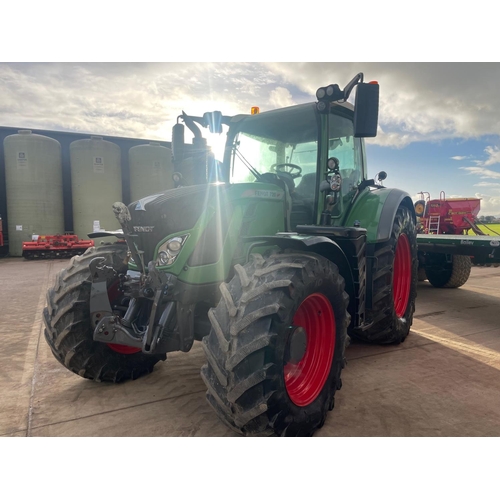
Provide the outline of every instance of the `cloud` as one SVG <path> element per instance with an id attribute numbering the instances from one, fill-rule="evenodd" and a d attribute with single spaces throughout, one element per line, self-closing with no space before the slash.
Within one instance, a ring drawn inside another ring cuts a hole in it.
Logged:
<path id="1" fill-rule="evenodd" d="M 284 63 L 267 63 L 268 67 L 313 96 L 317 88 L 331 82 L 336 82 L 343 86 L 359 71 L 363 71 L 367 80 L 377 79 L 380 84 L 380 116 L 379 121 L 382 127 L 394 127 L 394 133 L 402 137 L 405 141 L 438 140 L 449 138 L 473 138 L 488 134 L 498 135 L 500 128 L 500 94 L 497 89 L 497 83 L 500 77 L 500 64 L 496 63 L 300 63 L 296 64 Z M 478 78 L 481 82 L 481 91 L 477 92 Z M 392 140 L 384 144 L 394 144 L 398 141 Z M 379 138 L 372 140 L 376 143 L 381 143 Z"/>
<path id="2" fill-rule="evenodd" d="M 468 172 L 472 175 L 477 175 L 484 179 L 500 179 L 500 173 L 484 167 L 495 165 L 500 163 L 500 149 L 496 146 L 488 146 L 484 150 L 488 157 L 486 160 L 474 160 L 474 163 L 478 166 L 460 167 L 458 168 Z M 482 182 L 474 186 L 487 187 L 497 186 L 499 184 L 486 182 Z"/>
<path id="3" fill-rule="evenodd" d="M 410 134 L 393 131 L 385 131 L 379 124 L 376 140 L 374 141 L 377 145 L 382 146 L 393 147 L 391 148 L 401 149 L 413 142 L 418 142 L 424 139 L 422 137 L 415 134 Z"/>
<path id="4" fill-rule="evenodd" d="M 489 157 L 483 164 L 485 166 L 489 166 L 494 165 L 500 163 L 500 149 L 496 146 L 489 146 L 487 147 L 486 147 L 485 151 Z"/>
<path id="5" fill-rule="evenodd" d="M 342 88 L 357 72 L 364 71 L 366 81 L 377 79 L 380 83 L 380 135 L 370 143 L 399 148 L 414 142 L 435 141 L 451 138 L 469 139 L 487 135 L 498 135 L 500 128 L 500 94 L 496 86 L 500 78 L 500 63 L 207 63 L 0 63 L 0 123 L 5 126 L 62 130 L 169 140 L 172 126 L 181 109 L 192 115 L 218 109 L 225 114 L 248 113 L 251 106 L 259 106 L 263 111 L 302 102 L 313 101 L 317 87 L 337 82 Z M 484 152 L 489 156 L 481 166 L 490 166 L 500 162 L 500 150 L 492 146 Z M 482 87 L 478 93 L 478 80 Z"/>
<path id="6" fill-rule="evenodd" d="M 241 63 L 87 63 L 76 64 L 55 63 L 20 64 L 0 64 L 0 123 L 4 126 L 61 130 L 143 138 L 170 140 L 171 128 L 180 112 L 184 109 L 188 114 L 201 115 L 204 111 L 219 110 L 228 115 L 248 113 L 252 105 L 259 105 L 262 110 L 275 108 L 277 98 L 286 101 L 288 92 L 281 77 L 273 75 L 269 69 L 259 64 Z"/>
<path id="7" fill-rule="evenodd" d="M 291 93 L 287 88 L 283 87 L 277 87 L 271 91 L 270 94 L 269 102 L 273 107 L 277 108 L 290 106 L 294 104 Z"/>
<path id="8" fill-rule="evenodd" d="M 459 167 L 459 169 L 469 172 L 469 174 L 474 175 L 478 175 L 483 179 L 489 179 L 487 178 L 496 179 L 500 179 L 500 172 L 493 171 L 489 169 L 487 169 L 483 167 Z"/>
<path id="9" fill-rule="evenodd" d="M 469 158 L 465 156 L 454 156 L 452 157 L 451 158 L 451 159 L 459 161 Z"/>
<path id="10" fill-rule="evenodd" d="M 475 187 L 483 187 L 500 188 L 500 183 L 490 182 L 479 182 L 479 183 L 472 185 Z"/>
<path id="11" fill-rule="evenodd" d="M 476 193 L 475 195 L 477 198 L 481 198 L 481 207 L 479 215 L 483 216 L 492 215 L 490 216 L 500 217 L 500 196 L 492 196 L 480 193 Z"/>

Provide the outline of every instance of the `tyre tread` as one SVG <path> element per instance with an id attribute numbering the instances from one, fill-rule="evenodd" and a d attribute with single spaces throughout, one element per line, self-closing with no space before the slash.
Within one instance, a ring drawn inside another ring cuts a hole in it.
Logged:
<path id="1" fill-rule="evenodd" d="M 301 280 L 307 275 L 318 281 L 327 273 L 333 272 L 339 287 L 344 288 L 344 281 L 335 265 L 320 256 L 295 253 L 276 253 L 264 257 L 259 254 L 252 254 L 249 262 L 244 266 L 235 266 L 235 274 L 231 281 L 220 288 L 225 290 L 217 307 L 210 310 L 209 315 L 212 326 L 211 333 L 201 341 L 208 362 L 202 367 L 201 376 L 207 388 L 207 400 L 222 421 L 235 431 L 247 435 L 283 435 L 282 411 L 270 415 L 268 409 L 276 407 L 276 392 L 273 388 L 279 369 L 276 362 L 268 359 L 257 369 L 252 368 L 254 359 L 265 359 L 265 353 L 274 348 L 279 335 L 269 325 L 283 325 L 284 311 L 293 302 L 291 294 L 295 293 L 294 287 L 301 286 Z M 351 319 L 346 309 L 350 298 L 344 290 L 341 297 L 345 308 L 345 318 L 342 331 L 337 330 L 342 347 L 341 358 L 335 378 L 334 390 L 340 386 L 340 372 L 345 363 L 344 351 L 347 327 Z M 316 418 L 313 427 L 318 429 L 332 403 L 334 395 L 332 393 L 322 415 Z M 236 315 L 232 310 L 233 305 L 236 309 Z M 230 301 L 224 295 L 230 295 Z"/>

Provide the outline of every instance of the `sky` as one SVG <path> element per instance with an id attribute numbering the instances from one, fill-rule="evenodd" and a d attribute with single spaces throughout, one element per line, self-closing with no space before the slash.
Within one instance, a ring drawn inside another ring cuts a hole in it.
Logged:
<path id="1" fill-rule="evenodd" d="M 250 106 L 259 106 L 261 111 L 313 101 L 316 89 L 330 83 L 339 83 L 342 88 L 357 72 L 363 72 L 366 81 L 377 80 L 380 86 L 379 136 L 367 140 L 368 174 L 372 176 L 382 169 L 388 173 L 385 186 L 402 188 L 417 199 L 419 191 L 428 191 L 434 199 L 444 190 L 447 196 L 481 197 L 482 202 L 480 215 L 500 215 L 500 63 L 362 63 L 263 62 L 81 63 L 12 63 L 0 63 L 0 126 L 34 128 L 150 139 L 171 140 L 171 127 L 182 110 L 196 116 L 210 110 L 219 110 L 228 115 L 250 112 Z"/>
<path id="2" fill-rule="evenodd" d="M 292 4 L 255 0 L 248 4 L 224 0 L 185 3 L 142 0 L 140 4 L 97 0 L 87 0 L 85 9 L 70 6 L 62 0 L 8 2 L 2 9 L 3 18 L 23 20 L 4 24 L 0 33 L 2 52 L 0 66 L 0 126 L 60 130 L 170 141 L 172 126 L 182 109 L 191 115 L 218 109 L 225 114 L 248 113 L 251 106 L 259 106 L 262 111 L 314 100 L 316 88 L 331 83 L 346 84 L 357 72 L 363 72 L 367 81 L 376 80 L 380 83 L 380 109 L 378 137 L 367 140 L 368 172 L 371 177 L 383 169 L 389 175 L 383 184 L 404 189 L 416 199 L 422 190 L 437 198 L 442 190 L 449 196 L 481 196 L 481 215 L 500 215 L 500 65 L 498 57 L 497 17 L 490 1 L 476 0 L 473 8 L 450 10 L 448 2 L 421 0 L 404 8 L 400 2 L 389 0 L 362 0 L 338 10 L 331 0 Z M 171 61 L 157 63 L 128 61 Z"/>

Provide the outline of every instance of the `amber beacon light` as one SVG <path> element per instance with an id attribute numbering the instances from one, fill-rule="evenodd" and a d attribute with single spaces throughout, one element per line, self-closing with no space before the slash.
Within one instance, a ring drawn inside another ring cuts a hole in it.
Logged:
<path id="1" fill-rule="evenodd" d="M 260 112 L 260 108 L 256 106 L 252 106 L 254 107 L 251 107 L 251 114 L 254 115 L 261 113 Z"/>

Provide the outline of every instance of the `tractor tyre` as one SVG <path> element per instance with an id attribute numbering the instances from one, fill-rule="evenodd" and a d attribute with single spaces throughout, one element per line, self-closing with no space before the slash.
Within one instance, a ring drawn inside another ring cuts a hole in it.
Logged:
<path id="1" fill-rule="evenodd" d="M 447 259 L 446 254 L 431 253 L 426 255 L 426 266 L 425 268 L 428 281 L 436 288 L 456 288 L 460 287 L 466 283 L 470 275 L 472 264 L 470 256 L 460 255 L 452 255 L 451 262 Z"/>
<path id="2" fill-rule="evenodd" d="M 62 270 L 56 277 L 55 286 L 47 291 L 47 305 L 43 312 L 45 327 L 45 337 L 56 359 L 69 370 L 84 378 L 97 381 L 120 382 L 130 379 L 134 379 L 151 372 L 158 361 L 166 359 L 165 355 L 146 355 L 139 349 L 121 345 L 93 341 L 94 325 L 91 324 L 90 307 L 91 278 L 89 266 L 91 260 L 98 256 L 111 256 L 114 269 L 120 273 L 127 273 L 127 265 L 125 261 L 128 246 L 121 244 L 112 244 L 89 248 L 82 256 L 73 257 L 68 268 Z M 108 292 L 112 308 L 119 296 L 117 292 L 117 283 L 116 279 L 108 283 Z"/>
<path id="3" fill-rule="evenodd" d="M 221 299 L 217 307 L 208 311 L 212 327 L 210 334 L 202 340 L 208 363 L 202 367 L 201 375 L 207 387 L 207 399 L 221 420 L 236 432 L 252 436 L 310 436 L 323 425 L 328 411 L 333 409 L 335 391 L 341 388 L 341 371 L 345 364 L 344 356 L 350 315 L 347 311 L 349 298 L 344 289 L 344 281 L 335 264 L 316 254 L 283 252 L 264 256 L 255 253 L 245 266 L 235 265 L 235 274 L 230 282 L 221 284 Z"/>
<path id="4" fill-rule="evenodd" d="M 418 272 L 417 242 L 415 224 L 411 211 L 406 206 L 399 206 L 393 224 L 390 240 L 376 245 L 372 275 L 373 283 L 372 304 L 368 314 L 373 324 L 368 330 L 349 332 L 352 338 L 374 344 L 398 344 L 404 341 L 408 335 L 412 324 L 417 292 Z"/>

